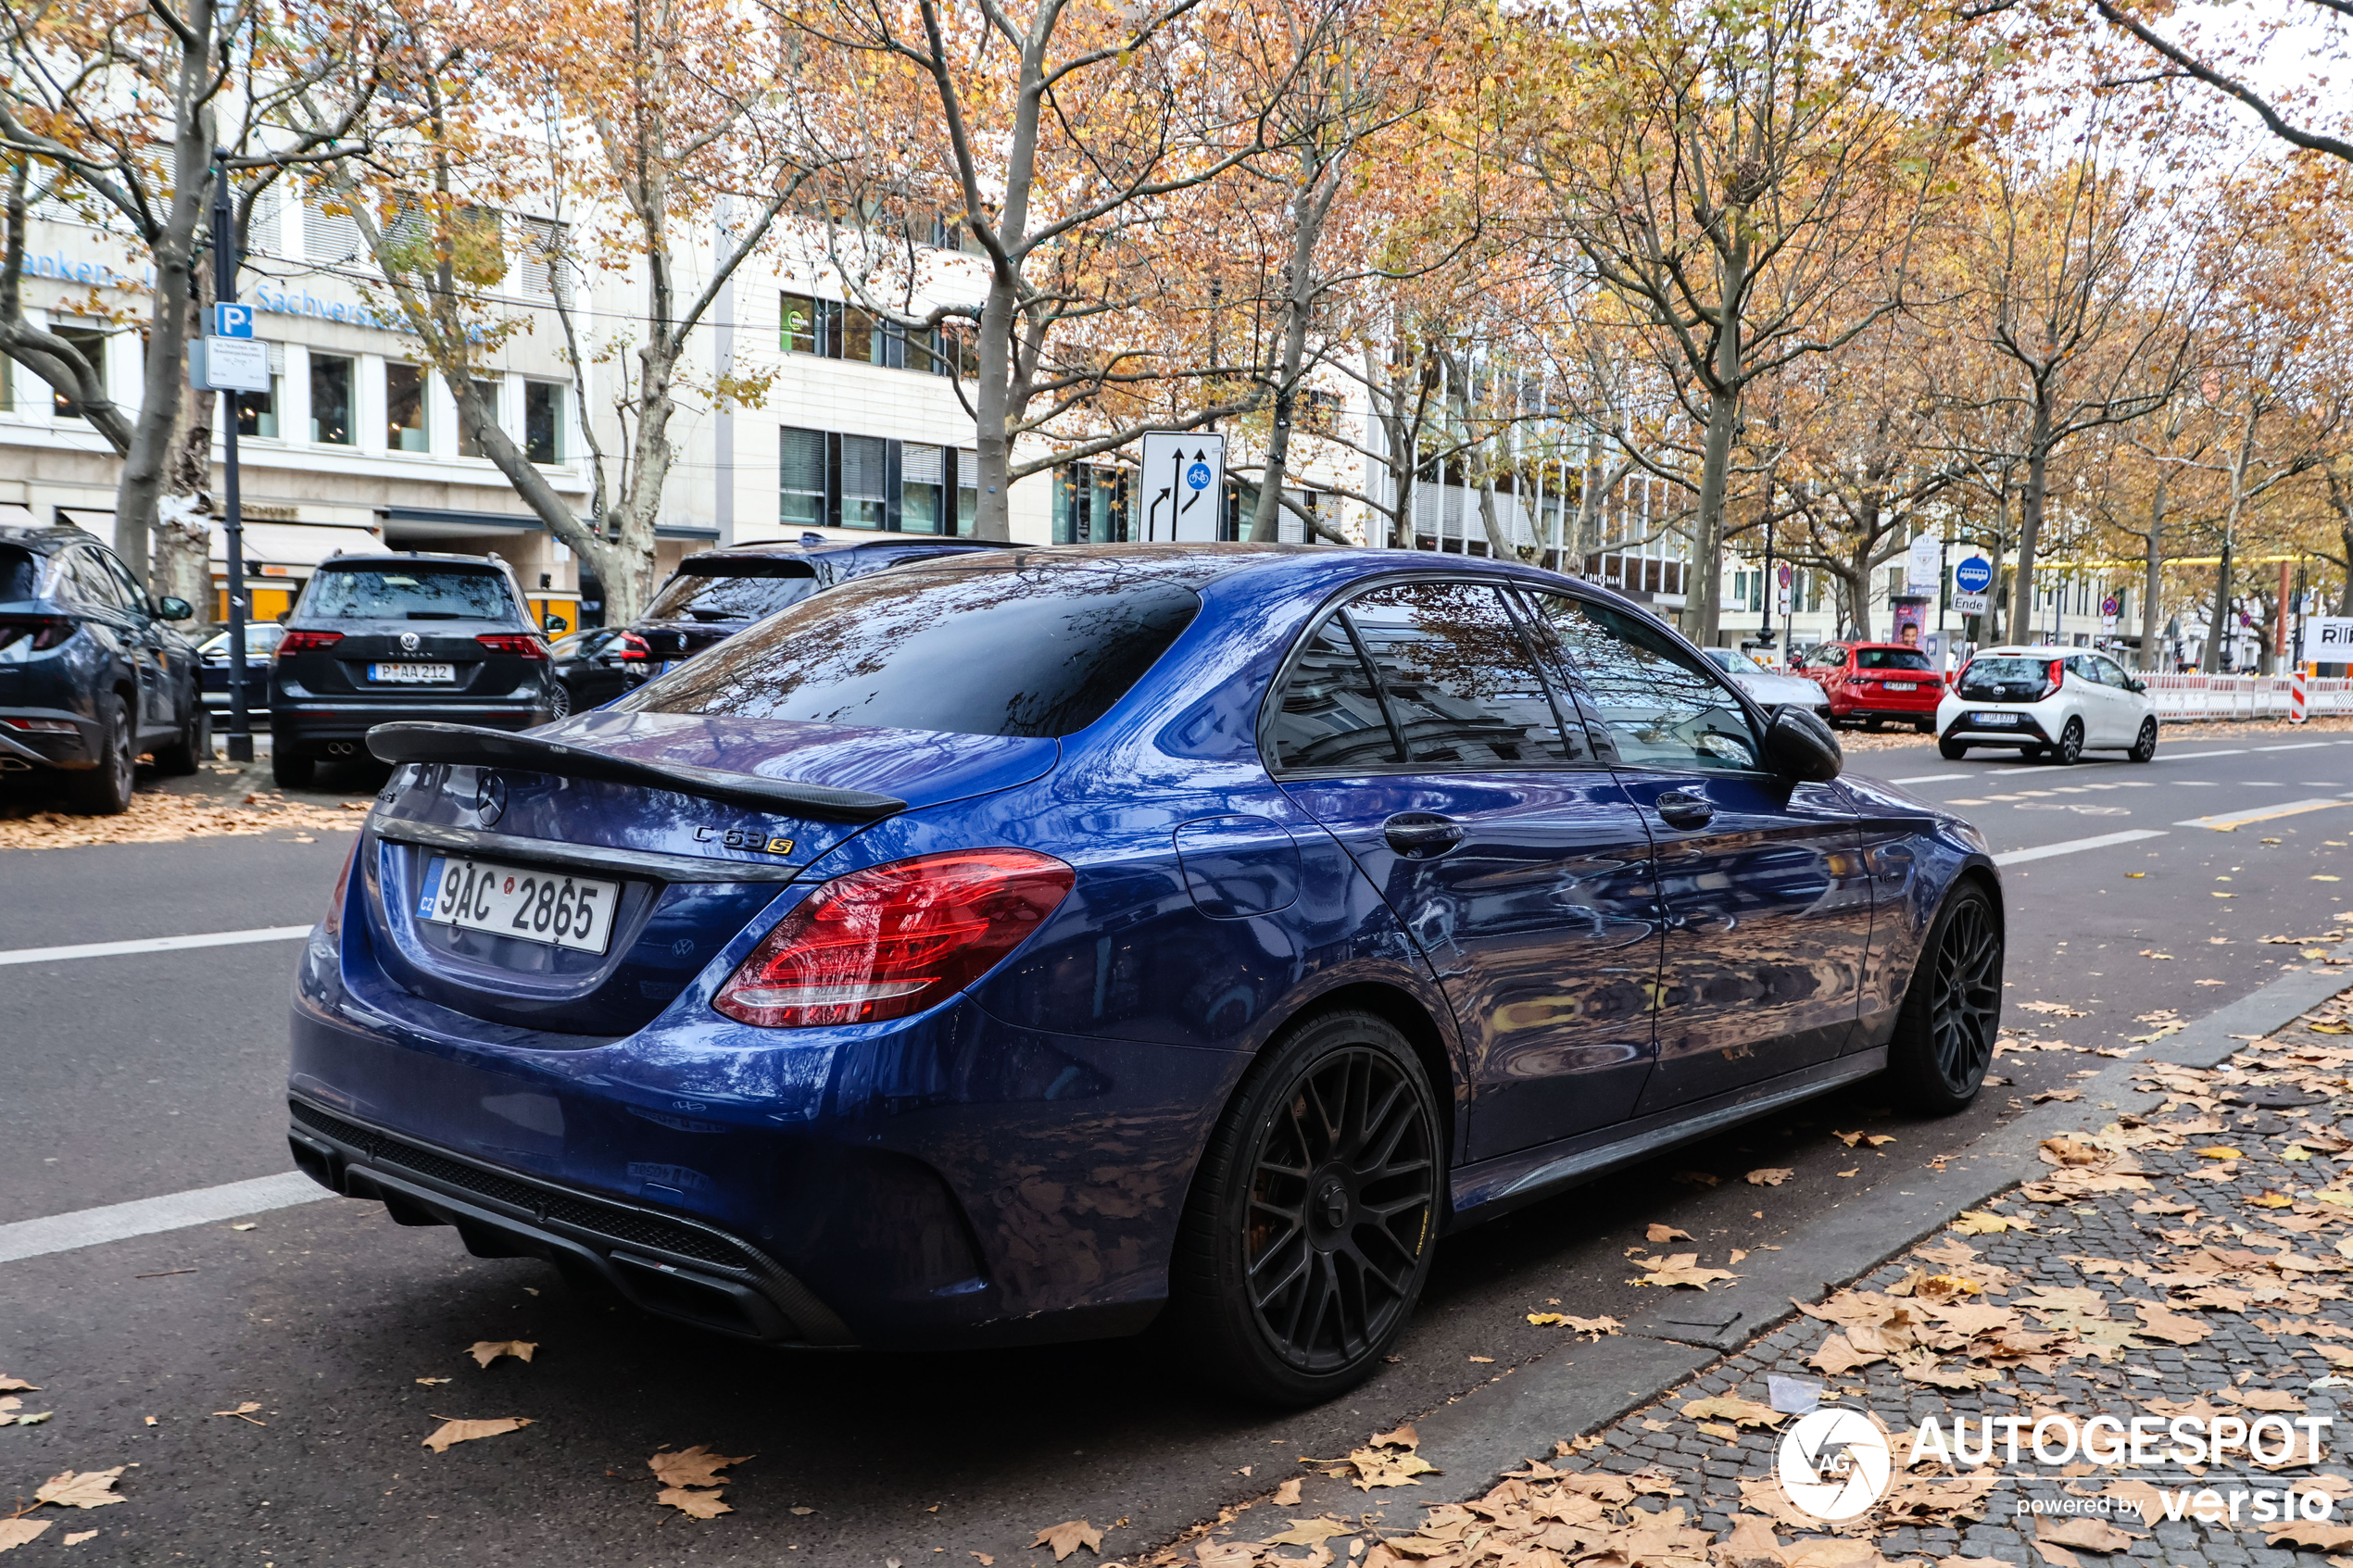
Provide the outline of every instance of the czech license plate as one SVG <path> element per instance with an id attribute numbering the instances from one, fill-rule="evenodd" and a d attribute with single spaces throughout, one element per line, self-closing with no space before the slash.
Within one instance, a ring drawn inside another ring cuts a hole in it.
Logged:
<path id="1" fill-rule="evenodd" d="M 1885 689 L 1891 691 L 1910 692 L 1919 689 L 1917 683 L 1910 683 L 1886 682 Z"/>
<path id="2" fill-rule="evenodd" d="M 457 857 L 440 857 L 430 861 L 415 911 L 419 920 L 601 954 L 607 950 L 621 884 L 547 870 L 529 870 Z"/>
<path id="3" fill-rule="evenodd" d="M 2017 715 L 2008 713 L 1988 712 L 1974 712 L 1969 715 L 1969 722 L 1979 725 L 1998 726 L 2014 726 L 2020 721 Z"/>
<path id="4" fill-rule="evenodd" d="M 407 684 L 455 683 L 456 675 L 454 665 L 447 663 L 373 663 L 369 668 L 370 680 L 382 683 Z"/>

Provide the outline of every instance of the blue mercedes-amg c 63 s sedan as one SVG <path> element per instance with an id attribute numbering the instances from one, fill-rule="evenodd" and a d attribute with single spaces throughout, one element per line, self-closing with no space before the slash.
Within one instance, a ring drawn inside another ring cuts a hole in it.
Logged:
<path id="1" fill-rule="evenodd" d="M 1379 1362 L 1422 1291 L 1438 1237 L 1617 1166 L 1874 1073 L 1931 1110 L 1967 1105 L 1987 1070 L 2002 979 L 1998 876 L 1972 828 L 1889 786 L 1840 777 L 1838 743 L 1808 712 L 1763 713 L 1676 633 L 1609 592 L 1520 565 L 1390 551 L 1246 546 L 1088 546 L 989 552 L 907 565 L 803 600 L 606 709 L 520 734 L 424 721 L 379 727 L 369 744 L 396 768 L 301 964 L 293 1011 L 291 1142 L 304 1170 L 409 1224 L 450 1223 L 478 1255 L 542 1257 L 657 1312 L 774 1346 L 950 1347 L 1127 1334 L 1163 1318 L 1214 1374 L 1256 1397 L 1301 1404 L 1339 1393 Z"/>

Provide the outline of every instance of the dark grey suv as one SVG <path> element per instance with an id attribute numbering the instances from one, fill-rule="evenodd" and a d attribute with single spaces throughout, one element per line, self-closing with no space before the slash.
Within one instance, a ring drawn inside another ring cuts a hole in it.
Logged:
<path id="1" fill-rule="evenodd" d="M 499 562 L 474 557 L 388 552 L 332 557 L 317 569 L 288 617 L 271 670 L 270 709 L 273 776 L 282 786 L 307 786 L 321 759 L 365 757 L 365 734 L 377 723 L 428 719 L 515 732 L 549 721 L 560 711 L 547 647 L 509 571 Z"/>
<path id="2" fill-rule="evenodd" d="M 94 813 L 121 813 L 131 802 L 136 757 L 149 751 L 163 773 L 192 774 L 211 749 L 205 709 L 198 696 L 195 646 L 165 623 L 191 618 L 192 607 L 178 598 L 152 599 L 126 568 L 96 537 L 78 528 L 0 527 L 0 771 L 60 772 L 77 809 Z"/>

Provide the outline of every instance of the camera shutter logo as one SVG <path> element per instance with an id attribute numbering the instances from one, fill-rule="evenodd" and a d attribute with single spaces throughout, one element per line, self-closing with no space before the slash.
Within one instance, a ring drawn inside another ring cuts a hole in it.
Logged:
<path id="1" fill-rule="evenodd" d="M 1871 1507 L 1887 1488 L 1893 1468 L 1888 1437 L 1868 1415 L 1858 1410 L 1821 1408 L 1804 1415 L 1785 1432 L 1779 1446 L 1778 1474 L 1784 1494 L 1800 1510 L 1826 1521 L 1841 1521 L 1856 1516 Z"/>

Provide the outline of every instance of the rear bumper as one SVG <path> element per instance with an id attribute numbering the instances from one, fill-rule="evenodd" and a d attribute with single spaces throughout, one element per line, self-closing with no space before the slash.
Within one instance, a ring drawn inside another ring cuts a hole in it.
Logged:
<path id="1" fill-rule="evenodd" d="M 101 747 L 97 726 L 82 714 L 52 708 L 0 708 L 0 719 L 19 718 L 66 722 L 73 726 L 69 731 L 25 732 L 0 723 L 0 771 L 84 771 L 98 764 Z"/>
<path id="2" fill-rule="evenodd" d="M 966 998 L 895 1024 L 781 1032 L 740 1026 L 711 1012 L 696 985 L 636 1034 L 612 1040 L 546 1035 L 461 1016 L 390 985 L 372 953 L 354 876 L 338 944 L 321 929 L 305 947 L 293 998 L 289 1085 L 297 1160 L 334 1190 L 381 1200 L 405 1223 L 452 1223 L 473 1251 L 537 1256 L 610 1282 L 646 1310 L 769 1344 L 923 1348 L 1051 1342 L 1134 1333 L 1159 1313 L 1191 1169 L 1248 1058 L 1243 1053 L 1044 1033 L 1006 1024 Z M 709 973 L 724 974 L 750 946 L 749 937 L 715 956 Z"/>
<path id="3" fill-rule="evenodd" d="M 776 1345 L 839 1348 L 852 1343 L 849 1329 L 807 1286 L 744 1240 L 711 1226 L 505 1171 L 335 1114 L 297 1097 L 292 1099 L 289 1141 L 297 1166 L 338 1195 L 382 1201 L 396 1223 L 409 1225 L 451 1224 L 475 1257 L 540 1257 L 572 1275 L 599 1279 L 644 1310 L 737 1336 Z"/>
<path id="4" fill-rule="evenodd" d="M 1971 722 L 1968 712 L 1964 711 L 1954 718 L 1942 731 L 1940 738 L 1947 740 L 1965 740 L 1974 743 L 1994 744 L 2006 742 L 2013 744 L 2045 746 L 2053 744 L 2052 738 L 2033 713 L 2017 712 L 2015 724 L 1993 725 Z"/>
<path id="5" fill-rule="evenodd" d="M 520 731 L 553 721 L 554 714 L 545 704 L 513 699 L 485 701 L 391 702 L 285 696 L 269 707 L 272 745 L 281 747 L 334 741 L 360 741 L 374 725 L 396 721 L 434 721 L 467 724 L 507 731 Z"/>

